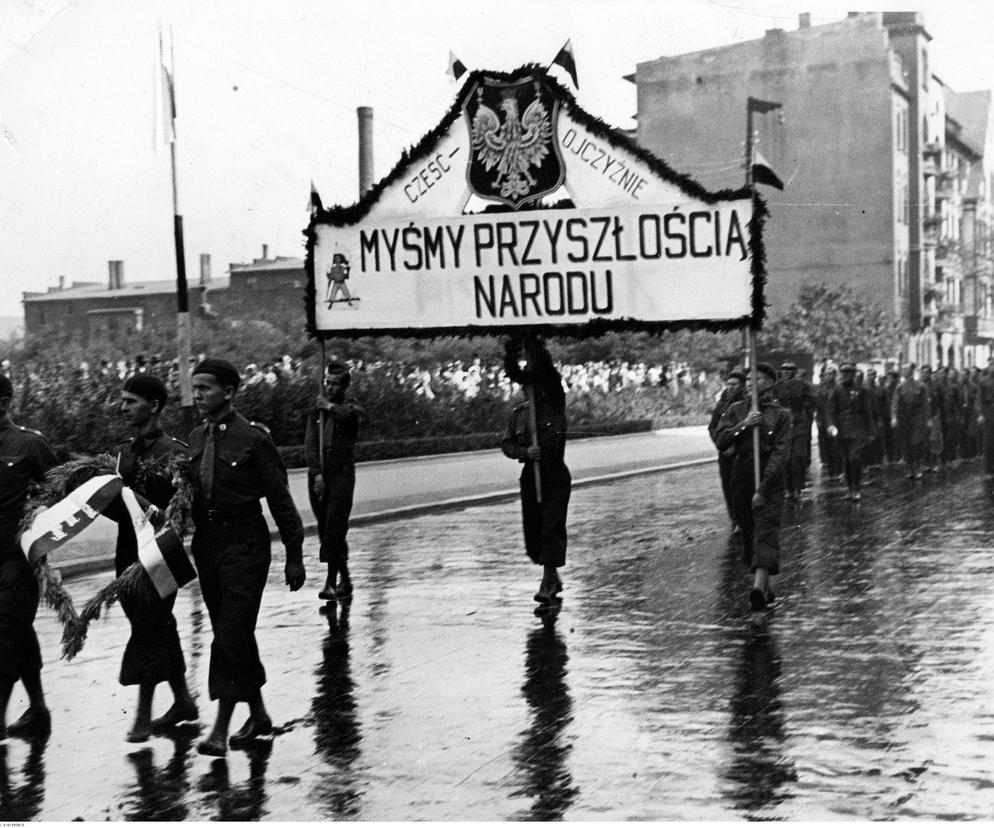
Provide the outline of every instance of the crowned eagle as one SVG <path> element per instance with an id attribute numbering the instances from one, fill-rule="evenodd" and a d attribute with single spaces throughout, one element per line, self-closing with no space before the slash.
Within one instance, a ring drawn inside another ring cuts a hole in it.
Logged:
<path id="1" fill-rule="evenodd" d="M 527 107 L 519 119 L 517 97 L 511 92 L 506 93 L 499 105 L 504 114 L 503 124 L 497 112 L 482 102 L 482 92 L 478 90 L 479 105 L 472 122 L 472 145 L 476 158 L 489 173 L 496 166 L 497 176 L 492 183 L 500 188 L 500 196 L 517 201 L 528 195 L 536 182 L 530 172 L 530 168 L 540 166 L 549 152 L 552 126 L 548 111 L 538 95 Z"/>

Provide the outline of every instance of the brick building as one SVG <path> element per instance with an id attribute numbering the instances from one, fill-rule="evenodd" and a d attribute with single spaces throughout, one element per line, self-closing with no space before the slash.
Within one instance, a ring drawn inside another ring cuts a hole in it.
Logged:
<path id="1" fill-rule="evenodd" d="M 788 183 L 784 192 L 763 188 L 770 210 L 766 238 L 770 315 L 784 312 L 804 283 L 851 283 L 869 299 L 899 316 L 908 333 L 904 357 L 933 364 L 984 365 L 994 343 L 994 318 L 990 306 L 989 252 L 981 252 L 990 222 L 990 96 L 986 93 L 960 95 L 947 88 L 929 68 L 930 37 L 920 13 L 853 13 L 844 21 L 811 27 L 809 14 L 801 14 L 797 31 L 771 29 L 760 39 L 638 64 L 630 78 L 638 88 L 637 141 L 713 190 L 743 184 L 746 101 L 749 96 L 780 103 L 783 109 L 756 118 L 760 152 Z"/>

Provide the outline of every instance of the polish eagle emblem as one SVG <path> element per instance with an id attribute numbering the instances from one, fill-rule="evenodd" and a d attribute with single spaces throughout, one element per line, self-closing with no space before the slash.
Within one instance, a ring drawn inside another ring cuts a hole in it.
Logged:
<path id="1" fill-rule="evenodd" d="M 472 149 L 467 175 L 471 188 L 481 197 L 501 201 L 515 208 L 556 190 L 564 180 L 564 168 L 555 139 L 555 119 L 558 113 L 558 102 L 554 97 L 543 94 L 543 86 L 535 77 L 515 84 L 480 84 L 466 109 Z"/>

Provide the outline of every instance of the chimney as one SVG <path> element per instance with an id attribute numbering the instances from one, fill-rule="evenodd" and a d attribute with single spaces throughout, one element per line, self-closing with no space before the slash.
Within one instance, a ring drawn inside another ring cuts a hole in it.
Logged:
<path id="1" fill-rule="evenodd" d="M 209 253 L 202 253 L 200 256 L 200 284 L 203 286 L 209 284 L 211 280 L 211 258 Z"/>
<path id="2" fill-rule="evenodd" d="M 371 188 L 373 181 L 373 107 L 364 106 L 357 108 L 359 144 L 359 195 L 360 199 Z"/>
<path id="3" fill-rule="evenodd" d="M 65 288 L 65 279 L 66 279 L 65 275 L 59 275 L 58 280 L 58 290 L 62 292 Z"/>
<path id="4" fill-rule="evenodd" d="M 123 276 L 123 261 L 119 260 L 110 260 L 108 263 L 109 268 L 108 289 L 113 290 L 118 290 L 124 287 Z"/>
<path id="5" fill-rule="evenodd" d="M 811 27 L 811 12 L 804 12 L 799 14 L 799 29 L 803 30 Z"/>
<path id="6" fill-rule="evenodd" d="M 268 244 L 263 244 L 262 247 L 262 260 L 264 261 L 268 259 Z"/>

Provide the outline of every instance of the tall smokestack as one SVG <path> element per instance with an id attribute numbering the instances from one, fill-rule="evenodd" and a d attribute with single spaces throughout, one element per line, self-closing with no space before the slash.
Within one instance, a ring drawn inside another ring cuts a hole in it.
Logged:
<path id="1" fill-rule="evenodd" d="M 119 260 L 110 260 L 108 263 L 108 288 L 111 290 L 117 290 L 123 288 L 123 261 Z"/>
<path id="2" fill-rule="evenodd" d="M 200 256 L 200 284 L 205 285 L 209 283 L 211 279 L 211 256 L 207 253 L 202 253 Z"/>
<path id="3" fill-rule="evenodd" d="M 809 29 L 811 26 L 811 12 L 803 12 L 799 14 L 799 29 Z"/>
<path id="4" fill-rule="evenodd" d="M 262 261 L 268 260 L 268 244 L 262 244 Z"/>
<path id="5" fill-rule="evenodd" d="M 360 198 L 369 190 L 373 182 L 373 109 L 367 106 L 357 107 L 359 146 L 359 194 Z"/>

